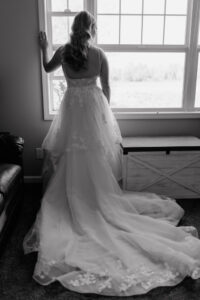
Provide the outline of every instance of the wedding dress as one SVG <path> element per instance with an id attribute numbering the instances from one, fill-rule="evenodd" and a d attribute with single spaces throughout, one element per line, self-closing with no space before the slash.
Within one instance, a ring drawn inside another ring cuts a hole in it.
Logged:
<path id="1" fill-rule="evenodd" d="M 94 293 L 104 295 L 126 296 L 146 293 L 153 288 L 160 286 L 172 286 L 177 284 L 187 276 L 196 279 L 200 277 L 200 242 L 192 228 L 176 226 L 184 213 L 183 209 L 172 199 L 150 193 L 139 193 L 122 190 L 117 182 L 121 178 L 122 156 L 120 131 L 106 98 L 96 83 L 97 77 L 88 78 L 76 79 L 67 78 L 68 86 L 61 104 L 58 115 L 54 118 L 48 133 L 43 142 L 42 147 L 49 153 L 49 160 L 44 165 L 44 174 L 48 169 L 50 160 L 53 167 L 53 172 L 42 199 L 41 206 L 34 223 L 24 238 L 23 246 L 25 254 L 38 250 L 38 256 L 33 277 L 39 284 L 46 285 L 58 280 L 64 287 L 82 293 Z"/>

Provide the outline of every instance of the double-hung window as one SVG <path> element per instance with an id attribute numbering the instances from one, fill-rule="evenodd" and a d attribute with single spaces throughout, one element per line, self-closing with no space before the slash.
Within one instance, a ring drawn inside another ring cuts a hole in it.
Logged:
<path id="1" fill-rule="evenodd" d="M 197 116 L 200 109 L 200 46 L 199 15 L 200 5 L 199 0 L 38 0 L 39 5 L 40 29 L 47 32 L 49 44 L 49 55 L 51 56 L 58 47 L 64 44 L 69 40 L 72 22 L 76 13 L 84 9 L 89 11 L 95 16 L 97 23 L 97 34 L 95 43 L 105 51 L 110 65 L 111 100 L 111 108 L 118 117 L 156 116 Z M 56 114 L 66 88 L 66 83 L 61 68 L 48 75 L 43 72 L 43 89 L 44 115 L 45 119 L 50 119 Z"/>

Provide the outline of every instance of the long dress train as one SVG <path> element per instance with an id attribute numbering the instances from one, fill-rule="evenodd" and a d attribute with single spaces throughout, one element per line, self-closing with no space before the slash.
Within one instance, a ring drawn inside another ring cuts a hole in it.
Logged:
<path id="1" fill-rule="evenodd" d="M 184 213 L 183 209 L 172 199 L 150 193 L 139 193 L 124 191 L 118 186 L 118 181 L 121 177 L 122 152 L 121 147 L 121 135 L 116 121 L 104 95 L 96 83 L 96 77 L 79 79 L 67 79 L 68 87 L 61 104 L 59 112 L 53 121 L 47 135 L 44 140 L 42 146 L 48 153 L 53 169 L 53 174 L 49 181 L 41 202 L 41 207 L 37 214 L 35 222 L 26 235 L 23 243 L 24 253 L 38 251 L 38 257 L 34 271 L 33 278 L 42 285 L 46 285 L 57 280 L 68 289 L 83 293 L 93 293 L 105 295 L 126 296 L 146 293 L 155 287 L 176 285 L 188 275 L 195 279 L 200 278 L 200 242 L 192 228 L 176 227 Z M 43 173 L 47 172 L 50 166 L 48 161 L 44 164 Z"/>

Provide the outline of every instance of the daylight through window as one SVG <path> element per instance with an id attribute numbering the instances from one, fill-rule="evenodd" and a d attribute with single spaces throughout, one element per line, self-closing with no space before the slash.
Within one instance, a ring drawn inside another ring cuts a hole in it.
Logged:
<path id="1" fill-rule="evenodd" d="M 200 46 L 199 19 L 199 0 L 93 0 L 39 0 L 40 27 L 47 32 L 50 49 L 50 56 L 61 45 L 68 41 L 73 20 L 76 13 L 84 9 L 89 10 L 95 17 L 97 21 L 97 32 L 96 43 L 106 51 L 110 66 L 111 92 L 111 107 L 116 112 L 167 112 L 194 112 L 200 110 L 200 69 L 199 56 Z M 66 88 L 66 84 L 61 68 L 49 75 L 43 75 L 45 117 L 47 119 L 57 111 Z"/>

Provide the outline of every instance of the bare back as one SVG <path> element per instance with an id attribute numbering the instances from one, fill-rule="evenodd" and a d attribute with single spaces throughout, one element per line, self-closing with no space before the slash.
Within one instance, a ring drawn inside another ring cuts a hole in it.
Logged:
<path id="1" fill-rule="evenodd" d="M 70 65 L 62 60 L 61 61 L 62 66 L 64 74 L 66 78 L 77 79 L 96 77 L 100 77 L 100 81 L 101 83 L 102 89 L 108 100 L 108 102 L 110 98 L 110 94 L 109 73 L 109 69 L 108 62 L 106 56 L 104 52 L 101 48 L 93 47 L 95 46 L 90 46 L 88 52 L 88 58 L 86 66 L 87 68 L 82 69 L 78 71 L 73 70 Z"/>
<path id="2" fill-rule="evenodd" d="M 62 65 L 63 71 L 66 77 L 72 78 L 74 79 L 87 78 L 96 76 L 100 76 L 101 69 L 101 65 L 102 61 L 100 49 L 93 46 L 90 46 L 88 52 L 88 59 L 86 64 L 86 68 L 78 71 L 73 70 L 68 63 L 64 62 L 62 62 Z"/>

